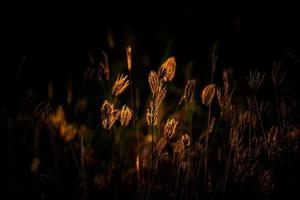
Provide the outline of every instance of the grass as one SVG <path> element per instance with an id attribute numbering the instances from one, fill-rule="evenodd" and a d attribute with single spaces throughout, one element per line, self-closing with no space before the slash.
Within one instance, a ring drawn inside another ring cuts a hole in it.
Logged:
<path id="1" fill-rule="evenodd" d="M 249 76 L 244 75 L 244 81 L 236 82 L 232 69 L 216 70 L 218 66 L 215 45 L 211 58 L 211 81 L 202 86 L 195 80 L 185 80 L 186 86 L 175 85 L 174 78 L 182 74 L 176 74 L 176 60 L 173 56 L 166 59 L 156 71 L 149 71 L 149 77 L 140 77 L 135 73 L 134 52 L 127 48 L 127 60 L 128 70 L 113 72 L 106 53 L 102 52 L 104 60 L 99 65 L 98 70 L 89 68 L 85 74 L 85 81 L 100 85 L 99 94 L 92 98 L 72 96 L 72 92 L 68 92 L 67 105 L 56 105 L 50 101 L 55 91 L 51 86 L 49 100 L 34 104 L 32 109 L 20 114 L 14 122 L 15 127 L 29 127 L 28 132 L 29 137 L 23 138 L 25 146 L 32 149 L 25 162 L 33 161 L 30 168 L 28 165 L 26 169 L 34 181 L 27 186 L 33 188 L 34 197 L 50 199 L 61 193 L 66 199 L 93 199 L 104 197 L 111 199 L 131 198 L 140 200 L 157 199 L 213 199 L 226 198 L 238 193 L 247 193 L 259 198 L 271 198 L 281 191 L 289 191 L 284 185 L 286 181 L 294 185 L 297 180 L 292 180 L 294 175 L 299 175 L 295 166 L 299 166 L 299 122 L 294 122 L 292 96 L 285 89 L 286 74 L 283 63 L 276 63 L 268 74 L 251 70 Z M 137 82 L 142 80 L 150 86 L 142 88 L 149 93 L 148 97 L 140 95 Z M 12 132 L 9 128 L 9 154 L 11 162 L 13 157 L 12 144 Z M 172 86 L 182 94 L 170 92 Z M 272 91 L 274 95 L 266 95 L 265 91 Z M 88 122 L 89 117 L 93 119 L 92 123 Z M 10 188 L 14 182 L 11 178 Z M 76 102 L 71 106 L 72 99 Z M 217 80 L 221 75 L 222 79 Z"/>

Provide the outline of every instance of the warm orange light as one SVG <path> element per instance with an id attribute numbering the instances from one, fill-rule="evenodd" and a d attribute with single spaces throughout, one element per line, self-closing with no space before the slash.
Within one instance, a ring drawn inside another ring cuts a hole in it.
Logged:
<path id="1" fill-rule="evenodd" d="M 139 161 L 139 157 L 137 154 L 136 161 L 136 170 L 139 175 L 140 167 Z"/>

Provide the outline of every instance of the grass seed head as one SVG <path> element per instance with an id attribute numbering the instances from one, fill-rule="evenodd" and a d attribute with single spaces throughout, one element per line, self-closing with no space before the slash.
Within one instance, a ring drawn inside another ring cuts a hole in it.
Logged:
<path id="1" fill-rule="evenodd" d="M 159 87 L 159 88 L 155 93 L 153 99 L 154 105 L 153 105 L 156 110 L 158 110 L 160 106 L 166 95 L 166 88 L 164 85 L 163 87 Z"/>
<path id="2" fill-rule="evenodd" d="M 215 95 L 216 91 L 216 85 L 214 84 L 210 84 L 206 86 L 203 90 L 201 95 L 202 101 L 202 103 L 208 106 L 209 105 L 210 105 Z"/>
<path id="3" fill-rule="evenodd" d="M 130 46 L 129 45 L 126 49 L 127 58 L 127 62 L 128 70 L 131 71 L 132 64 L 132 60 L 131 51 L 132 50 Z"/>
<path id="4" fill-rule="evenodd" d="M 120 121 L 122 126 L 127 126 L 132 118 L 133 117 L 133 113 L 131 109 L 125 105 L 124 105 L 120 111 Z"/>
<path id="5" fill-rule="evenodd" d="M 174 137 L 176 133 L 177 129 L 178 121 L 174 119 L 168 119 L 167 122 L 164 127 L 164 136 L 170 139 Z"/>
<path id="6" fill-rule="evenodd" d="M 263 82 L 265 77 L 265 73 L 260 72 L 256 71 L 254 72 L 250 70 L 249 75 L 249 77 L 247 77 L 248 84 L 251 90 L 255 92 L 260 88 Z"/>
<path id="7" fill-rule="evenodd" d="M 120 113 L 119 114 L 119 110 L 114 109 L 114 105 L 110 103 L 106 100 L 105 101 L 102 105 L 101 110 L 101 124 L 104 129 L 106 129 L 110 130 L 113 125 L 118 118 Z"/>
<path id="8" fill-rule="evenodd" d="M 186 102 L 187 103 L 192 101 L 194 96 L 195 87 L 196 81 L 194 80 L 188 80 L 188 81 L 185 86 L 184 93 L 179 103 L 180 106 L 182 102 Z"/>
<path id="9" fill-rule="evenodd" d="M 175 75 L 176 71 L 176 62 L 174 57 L 171 57 L 169 58 L 163 63 L 159 69 L 159 77 L 164 81 L 172 81 Z"/>
<path id="10" fill-rule="evenodd" d="M 148 80 L 152 94 L 155 94 L 159 88 L 160 86 L 160 81 L 158 76 L 156 72 L 155 71 L 151 71 L 149 75 Z"/>
<path id="11" fill-rule="evenodd" d="M 112 95 L 117 96 L 121 94 L 129 85 L 129 83 L 128 76 L 123 74 L 119 74 L 117 77 L 117 79 L 114 84 L 112 88 Z"/>
<path id="12" fill-rule="evenodd" d="M 158 117 L 158 110 L 154 108 L 153 102 L 151 100 L 149 108 L 147 109 L 146 116 L 146 121 L 148 126 L 153 126 L 157 125 Z"/>

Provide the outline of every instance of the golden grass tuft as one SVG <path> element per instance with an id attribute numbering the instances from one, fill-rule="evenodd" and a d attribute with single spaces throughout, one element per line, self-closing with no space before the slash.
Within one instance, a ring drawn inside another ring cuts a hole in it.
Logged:
<path id="1" fill-rule="evenodd" d="M 106 100 L 105 101 L 102 105 L 101 110 L 101 124 L 104 129 L 106 129 L 110 130 L 113 125 L 118 118 L 120 113 L 119 114 L 119 110 L 114 109 L 114 105 Z"/>
<path id="2" fill-rule="evenodd" d="M 175 137 L 177 130 L 178 121 L 174 119 L 168 119 L 164 127 L 164 133 L 163 131 L 164 136 L 170 139 L 174 137 Z"/>
<path id="3" fill-rule="evenodd" d="M 158 111 L 153 104 L 153 103 L 151 100 L 149 108 L 147 109 L 146 116 L 146 121 L 148 126 L 153 126 L 157 125 L 158 117 Z"/>
<path id="4" fill-rule="evenodd" d="M 151 71 L 148 78 L 149 85 L 151 90 L 152 94 L 155 94 L 160 87 L 160 81 L 158 76 L 156 72 L 155 71 Z"/>
<path id="5" fill-rule="evenodd" d="M 127 62 L 128 70 L 131 71 L 132 63 L 132 53 L 131 55 L 132 50 L 130 46 L 129 45 L 126 49 L 127 58 Z"/>
<path id="6" fill-rule="evenodd" d="M 159 77 L 164 81 L 172 81 L 175 75 L 176 71 L 176 62 L 174 57 L 171 57 L 169 58 L 163 63 L 159 69 Z"/>
<path id="7" fill-rule="evenodd" d="M 129 85 L 129 83 L 128 76 L 123 74 L 119 74 L 117 77 L 117 79 L 114 84 L 112 88 L 112 94 L 113 96 L 117 96 L 124 92 L 124 91 Z"/>
<path id="8" fill-rule="evenodd" d="M 188 80 L 188 81 L 185 86 L 184 93 L 180 100 L 179 104 L 180 106 L 182 102 L 184 102 L 188 103 L 193 101 L 194 93 L 196 85 L 196 81 L 194 80 Z"/>
<path id="9" fill-rule="evenodd" d="M 133 117 L 133 113 L 131 109 L 125 105 L 124 105 L 120 111 L 120 122 L 122 126 L 127 126 L 132 118 Z"/>
<path id="10" fill-rule="evenodd" d="M 208 106 L 209 105 L 210 105 L 215 95 L 216 91 L 216 85 L 214 84 L 210 84 L 206 86 L 202 91 L 201 97 L 202 99 L 202 103 Z"/>
<path id="11" fill-rule="evenodd" d="M 260 72 L 256 71 L 252 72 L 254 71 L 250 70 L 249 77 L 247 77 L 248 84 L 251 90 L 252 89 L 253 91 L 257 91 L 261 86 L 263 82 L 265 77 L 265 73 Z"/>

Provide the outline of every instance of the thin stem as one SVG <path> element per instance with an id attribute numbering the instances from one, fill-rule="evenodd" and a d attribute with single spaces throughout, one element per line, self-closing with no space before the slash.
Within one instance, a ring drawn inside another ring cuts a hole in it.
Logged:
<path id="1" fill-rule="evenodd" d="M 190 102 L 187 104 L 189 109 L 188 110 L 189 113 L 188 114 L 189 118 L 188 116 L 189 122 L 189 133 L 188 133 L 190 136 L 190 145 L 193 144 L 192 137 L 192 129 L 193 113 L 193 106 L 191 102 Z M 192 170 L 192 165 L 190 165 L 192 164 L 188 165 L 188 167 L 185 180 L 185 185 L 188 186 L 189 186 L 189 181 L 193 178 L 190 178 L 190 174 L 192 173 L 190 173 Z M 188 151 L 188 160 L 191 164 L 192 163 L 191 156 L 191 149 L 192 151 L 191 147 L 189 147 L 187 153 Z M 175 195 L 176 197 L 176 193 L 175 191 Z M 180 166 L 179 169 L 180 171 Z M 180 172 L 179 170 L 178 174 L 179 172 Z M 180 175 L 176 175 L 178 176 Z M 177 186 L 177 183 L 176 184 Z M 177 188 L 176 189 L 177 191 Z"/>
<path id="2" fill-rule="evenodd" d="M 60 175 L 57 161 L 56 152 L 55 153 L 56 148 L 54 140 L 53 135 L 50 136 L 51 138 L 52 151 L 53 159 L 54 163 L 56 172 L 57 174 L 58 179 L 58 183 L 60 183 Z"/>
<path id="3" fill-rule="evenodd" d="M 265 132 L 262 121 L 258 105 L 257 100 L 255 95 L 254 94 L 255 106 L 256 104 L 257 113 L 259 120 L 263 135 L 265 144 L 267 151 L 269 157 L 270 155 L 270 154 L 266 138 Z"/>
<path id="4" fill-rule="evenodd" d="M 278 123 L 280 128 L 281 131 L 282 129 L 282 125 L 280 111 L 280 105 L 278 91 L 275 87 L 275 94 L 276 106 L 276 110 L 278 119 Z"/>
<path id="5" fill-rule="evenodd" d="M 84 136 L 80 136 L 80 155 L 81 167 L 83 170 L 85 163 L 85 158 L 86 150 L 84 146 Z"/>
<path id="6" fill-rule="evenodd" d="M 136 111 L 135 110 L 134 104 L 133 91 L 133 82 L 132 73 L 131 70 L 129 74 L 130 84 L 130 88 L 131 102 L 131 106 L 132 110 Z M 135 128 L 135 121 L 133 118 L 133 128 Z"/>
<path id="7" fill-rule="evenodd" d="M 71 142 L 72 141 L 68 142 L 69 147 L 71 151 L 72 155 L 73 158 L 76 166 L 79 172 L 80 176 L 82 175 L 81 169 L 80 168 L 79 163 L 77 159 L 74 151 L 72 146 Z"/>
<path id="8" fill-rule="evenodd" d="M 109 136 L 111 136 L 111 147 L 110 151 L 111 155 L 110 162 L 111 172 L 113 168 L 113 162 L 114 152 L 114 148 L 113 150 L 114 146 L 113 148 L 114 142 L 114 133 L 111 129 L 110 132 Z"/>
<path id="9" fill-rule="evenodd" d="M 251 152 L 251 125 L 249 122 L 249 129 L 248 127 L 249 133 L 249 142 L 248 140 L 249 143 L 248 144 L 249 152 Z"/>
<path id="10" fill-rule="evenodd" d="M 155 130 L 155 126 L 153 125 L 151 125 L 152 140 L 151 151 L 151 169 L 149 174 L 148 172 L 148 180 L 149 188 L 146 199 L 149 199 L 150 198 L 150 194 L 152 189 L 153 179 L 154 163 L 154 140 Z"/>
<path id="11" fill-rule="evenodd" d="M 87 152 L 94 138 L 97 131 L 100 126 L 100 123 L 102 122 L 99 122 L 96 127 L 93 133 L 92 132 L 92 136 L 86 147 L 86 152 Z M 85 156 L 86 158 L 86 153 Z"/>
<path id="12" fill-rule="evenodd" d="M 211 103 L 209 106 L 208 117 L 208 121 L 206 133 L 206 137 L 205 141 L 206 139 L 205 152 L 205 164 L 204 169 L 205 167 L 204 172 L 204 184 L 206 184 L 207 167 L 208 153 L 208 146 L 209 130 L 210 123 L 211 113 Z"/>
<path id="13" fill-rule="evenodd" d="M 85 165 L 85 157 L 86 151 L 84 145 L 84 136 L 80 136 L 80 148 L 81 146 L 80 153 L 80 161 L 81 172 L 80 176 L 79 176 L 82 195 L 82 200 L 87 199 L 87 181 Z"/>
<path id="14" fill-rule="evenodd" d="M 35 128 L 34 139 L 34 147 L 36 151 L 35 154 L 36 154 L 35 156 L 38 160 L 39 158 L 39 137 L 38 126 L 39 122 L 38 122 Z M 36 188 L 38 191 L 39 183 L 39 168 L 37 168 L 35 175 L 35 183 L 37 188 Z"/>
<path id="15" fill-rule="evenodd" d="M 141 188 L 140 183 L 140 174 L 138 169 L 137 171 L 137 175 L 138 189 L 138 200 L 139 198 L 140 200 L 141 192 L 140 189 L 141 191 L 140 186 Z M 139 158 L 138 157 L 138 159 L 139 159 Z M 138 162 L 139 162 L 139 161 L 138 160 Z"/>
<path id="16" fill-rule="evenodd" d="M 228 159 L 225 175 L 224 183 L 223 194 L 225 191 L 227 182 L 228 174 L 228 173 L 230 162 L 232 150 L 232 146 L 231 145 L 228 157 Z"/>
<path id="17" fill-rule="evenodd" d="M 205 164 L 204 168 L 205 166 L 204 175 L 204 184 L 206 184 L 207 167 L 208 148 L 208 144 L 209 130 L 210 126 L 211 110 L 211 104 L 209 104 L 208 117 L 208 121 L 206 133 L 206 139 L 205 156 Z M 212 63 L 211 81 L 212 84 L 214 80 L 214 76 L 215 68 L 216 60 L 214 61 L 215 63 Z"/>
<path id="18" fill-rule="evenodd" d="M 10 188 L 10 192 L 14 191 L 13 190 L 13 162 L 12 145 L 12 126 L 13 122 L 12 118 L 9 118 L 8 121 L 8 131 L 9 147 L 9 161 L 10 177 L 9 175 L 10 179 L 10 184 L 9 182 Z"/>
<path id="19" fill-rule="evenodd" d="M 189 104 L 190 109 L 189 116 L 189 133 L 192 134 L 192 127 L 193 113 L 193 108 L 190 102 Z"/>
<path id="20" fill-rule="evenodd" d="M 104 145 L 105 149 L 104 147 L 105 155 L 105 168 L 108 172 L 109 170 L 109 166 L 108 164 L 109 152 L 110 154 L 109 149 L 109 136 L 110 132 L 107 130 L 105 130 L 104 135 L 104 139 L 105 143 Z"/>
<path id="21" fill-rule="evenodd" d="M 136 130 L 137 144 L 137 158 L 140 159 L 140 158 L 139 154 L 140 156 L 139 143 L 139 133 L 137 128 L 136 126 L 135 132 Z M 138 186 L 138 199 L 140 199 L 140 170 L 138 171 L 137 172 Z M 140 160 L 138 160 L 139 164 L 139 168 L 140 166 Z"/>
<path id="22" fill-rule="evenodd" d="M 109 100 L 112 100 L 111 87 L 111 85 L 110 80 L 107 80 L 108 84 L 107 82 L 108 88 L 108 92 Z"/>
<path id="23" fill-rule="evenodd" d="M 136 124 L 137 110 L 136 111 L 134 103 L 133 88 L 133 79 L 132 72 L 130 69 L 129 73 L 130 85 L 131 102 L 131 107 L 133 111 L 134 116 L 133 117 L 133 129 L 135 129 L 137 141 L 136 140 L 137 144 L 137 157 L 139 158 L 140 153 L 139 146 L 139 134 L 138 129 Z M 137 171 L 138 190 L 138 199 L 140 199 L 140 173 L 141 172 Z"/>
<path id="24" fill-rule="evenodd" d="M 154 125 L 150 126 L 152 127 L 152 148 L 151 153 L 152 151 L 152 157 L 151 155 L 152 159 L 151 172 L 153 175 L 154 163 L 154 144 L 155 130 L 155 126 Z"/>
<path id="25" fill-rule="evenodd" d="M 176 182 L 174 194 L 174 200 L 176 200 L 177 194 L 178 185 L 180 174 L 180 168 L 178 165 L 177 173 Z"/>

